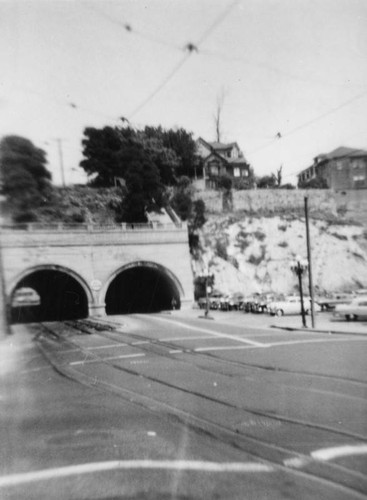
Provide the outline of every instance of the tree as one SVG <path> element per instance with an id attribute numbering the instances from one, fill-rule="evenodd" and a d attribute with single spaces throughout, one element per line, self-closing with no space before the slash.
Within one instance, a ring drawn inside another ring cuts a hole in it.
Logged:
<path id="1" fill-rule="evenodd" d="M 276 178 L 278 188 L 280 185 L 281 187 L 282 181 L 282 164 L 278 170 L 277 169 Z"/>
<path id="2" fill-rule="evenodd" d="M 51 190 L 51 175 L 46 166 L 47 163 L 45 151 L 37 147 L 29 140 L 25 138 L 17 136 L 5 136 L 0 143 L 0 169 L 3 188 L 3 192 L 7 197 L 7 202 L 12 210 L 15 220 L 30 220 L 34 218 L 33 210 L 46 201 L 50 194 Z"/>
<path id="3" fill-rule="evenodd" d="M 192 136 L 193 134 L 182 128 L 176 129 L 164 129 L 160 127 L 145 127 L 144 132 L 147 137 L 153 137 L 161 140 L 164 147 L 174 152 L 176 156 L 177 161 L 174 165 L 174 169 L 176 177 L 183 176 L 187 176 L 190 178 L 196 178 L 199 170 L 202 169 L 202 161 L 196 154 L 196 144 Z"/>
<path id="4" fill-rule="evenodd" d="M 196 155 L 196 146 L 191 134 L 183 129 L 174 130 L 172 129 L 166 130 L 161 127 L 146 127 L 142 130 L 138 130 L 128 127 L 104 127 L 103 129 L 85 128 L 84 137 L 82 141 L 84 158 L 79 165 L 93 178 L 93 184 L 100 186 L 110 186 L 114 184 L 114 177 L 124 178 L 131 162 L 138 160 L 143 153 L 158 169 L 163 183 L 168 186 L 175 184 L 177 177 L 184 174 L 193 178 L 199 165 L 199 161 Z"/>
<path id="5" fill-rule="evenodd" d="M 226 94 L 224 89 L 223 87 L 217 97 L 216 108 L 214 116 L 215 131 L 216 135 L 216 140 L 217 142 L 221 142 L 222 136 L 222 112 L 225 98 Z"/>
<path id="6" fill-rule="evenodd" d="M 277 179 L 274 173 L 270 174 L 272 175 L 266 175 L 257 179 L 256 183 L 257 187 L 261 189 L 268 188 L 272 188 L 277 187 Z"/>

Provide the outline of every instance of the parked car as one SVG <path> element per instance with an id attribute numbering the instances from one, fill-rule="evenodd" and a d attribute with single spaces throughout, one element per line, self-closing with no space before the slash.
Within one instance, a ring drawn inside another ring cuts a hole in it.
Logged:
<path id="1" fill-rule="evenodd" d="M 356 298 L 352 300 L 349 304 L 340 304 L 335 306 L 334 316 L 339 317 L 345 317 L 347 321 L 352 320 L 356 320 L 362 317 L 367 317 L 367 295 L 361 295 Z"/>
<path id="2" fill-rule="evenodd" d="M 23 307 L 36 306 L 40 305 L 41 301 L 39 294 L 33 289 L 29 287 L 23 287 L 16 290 L 13 297 L 12 302 L 12 307 Z"/>
<path id="3" fill-rule="evenodd" d="M 298 296 L 287 296 L 284 300 L 271 302 L 268 306 L 268 312 L 272 315 L 282 316 L 283 315 L 297 315 L 301 314 L 301 298 Z M 308 314 L 311 308 L 311 301 L 309 297 L 304 297 L 304 309 L 306 314 Z"/>
<path id="4" fill-rule="evenodd" d="M 222 292 L 218 291 L 212 291 L 208 296 L 208 304 L 210 309 L 219 309 L 220 307 L 220 302 L 224 295 Z M 207 305 L 207 302 L 206 297 L 203 297 L 199 298 L 198 303 L 200 309 L 206 309 Z"/>
<path id="5" fill-rule="evenodd" d="M 351 302 L 354 298 L 356 294 L 350 293 L 334 293 L 327 297 L 320 297 L 316 299 L 316 303 L 321 307 L 321 310 L 332 310 L 339 304 L 347 304 Z"/>
<path id="6" fill-rule="evenodd" d="M 226 310 L 224 311 L 233 310 L 237 310 L 241 309 L 243 304 L 244 296 L 241 292 L 238 292 L 231 294 L 221 298 L 220 302 L 220 306 L 221 310 Z"/>

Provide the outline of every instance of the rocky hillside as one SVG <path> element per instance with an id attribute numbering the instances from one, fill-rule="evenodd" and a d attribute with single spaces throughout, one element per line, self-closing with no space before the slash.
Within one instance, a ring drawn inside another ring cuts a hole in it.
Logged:
<path id="1" fill-rule="evenodd" d="M 290 216 L 257 217 L 237 214 L 228 215 L 211 214 L 201 233 L 201 251 L 197 259 L 193 260 L 194 275 L 198 273 L 208 266 L 210 270 L 215 276 L 215 288 L 227 293 L 241 291 L 246 294 L 270 291 L 280 293 L 291 293 L 297 289 L 297 279 L 288 266 L 297 254 L 303 258 L 307 257 L 305 222 L 302 217 Z M 318 293 L 355 289 L 367 286 L 367 233 L 363 226 L 348 222 L 342 223 L 311 219 L 310 224 L 314 285 Z"/>

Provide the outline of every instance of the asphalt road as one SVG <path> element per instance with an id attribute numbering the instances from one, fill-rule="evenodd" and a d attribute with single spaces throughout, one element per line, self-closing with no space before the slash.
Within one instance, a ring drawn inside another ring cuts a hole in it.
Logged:
<path id="1" fill-rule="evenodd" d="M 302 499 L 340 499 L 367 498 L 367 336 L 279 330 L 238 324 L 228 315 L 228 322 L 199 319 L 199 314 L 185 315 L 181 313 L 114 317 L 102 324 L 83 321 L 14 326 L 12 337 L 3 342 L 1 351 L 0 474 L 0 499 L 60 498 L 77 499 Z"/>

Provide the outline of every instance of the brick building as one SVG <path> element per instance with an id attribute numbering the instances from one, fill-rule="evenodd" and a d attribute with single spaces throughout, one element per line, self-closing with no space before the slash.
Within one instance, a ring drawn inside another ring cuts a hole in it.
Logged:
<path id="1" fill-rule="evenodd" d="M 367 189 L 367 151 L 360 149 L 354 149 L 346 147 L 340 147 L 327 154 L 321 154 L 314 158 L 314 162 L 312 166 L 308 167 L 298 174 L 298 181 L 299 185 L 303 185 L 313 179 L 318 178 L 322 178 L 327 182 L 327 187 L 335 190 L 362 189 Z"/>

